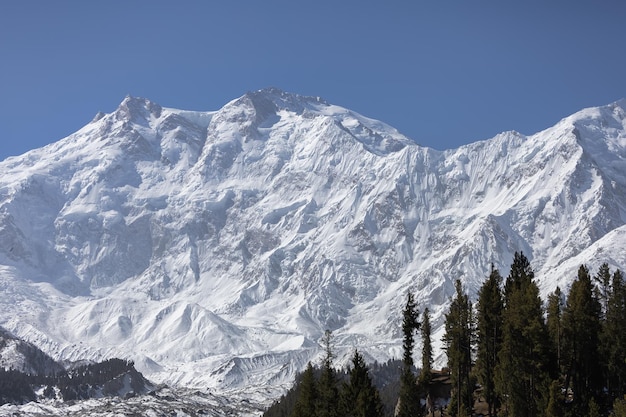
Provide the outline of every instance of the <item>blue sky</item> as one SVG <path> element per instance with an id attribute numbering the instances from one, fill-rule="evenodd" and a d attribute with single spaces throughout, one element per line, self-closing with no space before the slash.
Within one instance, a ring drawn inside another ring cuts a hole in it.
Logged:
<path id="1" fill-rule="evenodd" d="M 313 95 L 390 124 L 422 145 L 445 149 L 488 138 L 508 129 L 532 135 L 581 108 L 607 104 L 626 96 L 626 2 L 615 0 L 589 1 L 445 1 L 285 1 L 267 0 L 191 1 L 54 1 L 4 0 L 0 18 L 0 160 L 58 140 L 86 125 L 98 111 L 112 112 L 127 94 L 148 98 L 164 106 L 194 110 L 214 110 L 248 91 L 273 86 L 295 93 Z"/>

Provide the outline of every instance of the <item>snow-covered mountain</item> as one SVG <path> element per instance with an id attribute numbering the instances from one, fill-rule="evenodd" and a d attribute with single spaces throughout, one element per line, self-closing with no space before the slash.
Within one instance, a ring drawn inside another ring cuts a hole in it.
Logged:
<path id="1" fill-rule="evenodd" d="M 283 383 L 319 353 L 318 342 L 325 329 L 332 329 L 339 353 L 357 346 L 372 360 L 401 356 L 400 318 L 407 290 L 414 291 L 420 308 L 431 308 L 435 343 L 441 339 L 444 310 L 458 277 L 474 295 L 494 263 L 506 277 L 514 251 L 523 251 L 531 261 L 544 296 L 558 285 L 566 289 L 580 263 L 626 268 L 626 101 L 584 110 L 531 137 L 513 132 L 451 150 L 439 151 L 420 146 L 390 126 L 321 100 L 268 89 L 246 94 L 212 113 L 166 109 L 146 99 L 127 97 L 112 114 L 100 114 L 81 130 L 51 145 L 0 162 L 0 324 L 60 360 L 115 357 L 131 358 L 148 379 L 186 386 L 208 386 L 224 390 Z"/>

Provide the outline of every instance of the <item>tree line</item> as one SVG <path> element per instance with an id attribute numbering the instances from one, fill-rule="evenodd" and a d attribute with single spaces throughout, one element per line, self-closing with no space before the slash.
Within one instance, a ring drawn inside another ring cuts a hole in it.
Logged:
<path id="1" fill-rule="evenodd" d="M 305 371 L 297 377 L 294 387 L 266 410 L 263 417 L 380 417 L 389 416 L 412 417 L 421 415 L 424 409 L 420 401 L 425 395 L 431 377 L 432 355 L 430 316 L 428 309 L 424 311 L 421 319 L 413 296 L 409 291 L 403 313 L 403 357 L 401 362 L 393 360 L 383 364 L 373 364 L 376 380 L 370 376 L 370 370 L 358 348 L 354 350 L 350 367 L 344 371 L 338 371 L 333 366 L 332 334 L 327 330 L 322 340 L 324 348 L 324 356 L 320 367 L 314 367 L 310 362 Z M 413 353 L 416 333 L 420 329 L 423 340 L 422 361 L 422 369 L 418 377 L 413 359 Z"/>
<path id="2" fill-rule="evenodd" d="M 292 389 L 264 413 L 264 417 L 289 417 L 293 416 L 304 417 L 358 417 L 363 416 L 380 417 L 384 416 L 384 409 L 379 390 L 375 387 L 366 364 L 362 355 L 355 349 L 351 360 L 352 368 L 346 372 L 336 370 L 333 365 L 334 353 L 332 347 L 332 335 L 330 331 L 326 331 L 322 341 L 324 348 L 324 356 L 320 367 L 314 367 L 310 362 L 304 372 L 297 377 L 296 383 Z"/>
<path id="3" fill-rule="evenodd" d="M 105 395 L 115 395 L 115 392 L 107 392 L 107 388 L 115 386 L 115 380 L 121 376 L 128 374 L 132 376 L 130 382 L 133 389 L 137 392 L 141 392 L 145 387 L 147 381 L 134 367 L 134 362 L 114 358 L 98 363 L 87 364 L 49 375 L 33 375 L 15 370 L 7 370 L 0 368 L 0 405 L 10 403 L 15 405 L 37 400 L 35 391 L 40 388 L 44 388 L 42 392 L 44 397 L 61 399 L 65 401 L 91 398 L 101 393 Z"/>
<path id="4" fill-rule="evenodd" d="M 442 340 L 447 359 L 447 382 L 451 389 L 446 409 L 439 415 L 458 416 L 476 416 L 475 405 L 481 404 L 481 415 L 523 417 L 626 416 L 626 283 L 621 270 L 611 272 L 608 264 L 603 264 L 594 275 L 582 264 L 566 296 L 558 286 L 543 303 L 529 260 L 521 252 L 515 254 L 506 280 L 494 266 L 479 291 L 476 303 L 472 304 L 460 281 L 455 281 L 455 292 L 445 316 L 445 333 Z M 433 415 L 434 378 L 430 317 L 428 307 L 420 315 L 413 294 L 409 291 L 402 315 L 403 357 L 400 366 L 395 364 L 397 382 L 392 395 L 382 387 L 373 384 L 361 354 L 355 349 L 351 365 L 344 377 L 332 367 L 333 354 L 328 331 L 324 337 L 325 355 L 320 368 L 314 368 L 310 363 L 290 392 L 266 411 L 264 417 L 334 417 L 338 416 L 373 417 L 391 416 L 406 417 Z M 413 359 L 416 334 L 422 338 L 421 369 L 417 372 Z"/>
<path id="5" fill-rule="evenodd" d="M 626 287 L 623 274 L 618 270 L 612 273 L 605 262 L 593 276 L 585 265 L 581 265 L 566 297 L 558 286 L 548 297 L 544 308 L 530 263 L 523 253 L 516 253 L 509 273 L 505 281 L 493 265 L 489 276 L 480 289 L 476 306 L 472 306 L 460 282 L 456 281 L 456 291 L 445 319 L 444 349 L 447 355 L 453 391 L 447 413 L 453 416 L 470 416 L 477 396 L 487 403 L 489 416 L 545 416 L 554 417 L 585 416 L 624 415 L 626 387 Z"/>

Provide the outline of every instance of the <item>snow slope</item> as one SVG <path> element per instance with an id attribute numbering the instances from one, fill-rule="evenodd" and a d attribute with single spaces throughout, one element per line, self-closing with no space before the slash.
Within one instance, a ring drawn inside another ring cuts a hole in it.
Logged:
<path id="1" fill-rule="evenodd" d="M 544 296 L 558 285 L 567 288 L 581 262 L 594 269 L 602 262 L 624 269 L 626 233 L 626 101 L 583 110 L 530 137 L 512 131 L 456 149 L 439 151 L 419 146 L 388 125 L 318 99 L 268 89 L 246 94 L 212 113 L 169 109 L 145 99 L 127 97 L 115 112 L 97 116 L 91 123 L 61 141 L 0 163 L 0 287 L 2 291 L 0 324 L 43 349 L 58 360 L 99 359 L 113 356 L 131 358 L 150 380 L 185 386 L 209 386 L 223 391 L 284 383 L 319 353 L 318 342 L 325 329 L 332 329 L 339 353 L 358 347 L 372 360 L 401 356 L 400 317 L 407 290 L 414 291 L 420 308 L 431 308 L 435 343 L 440 340 L 445 309 L 458 277 L 474 295 L 494 263 L 506 277 L 514 252 L 522 250 L 531 261 Z"/>

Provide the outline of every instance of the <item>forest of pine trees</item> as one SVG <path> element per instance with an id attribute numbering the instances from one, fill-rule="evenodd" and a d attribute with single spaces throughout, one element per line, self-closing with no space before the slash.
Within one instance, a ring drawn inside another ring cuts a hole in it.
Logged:
<path id="1" fill-rule="evenodd" d="M 446 370 L 451 392 L 446 410 L 440 415 L 461 416 L 483 415 L 508 417 L 552 417 L 605 416 L 626 417 L 626 283 L 620 270 L 611 273 L 608 264 L 603 264 L 594 276 L 583 264 L 566 296 L 558 286 L 548 297 L 544 306 L 529 260 L 521 253 L 516 253 L 506 280 L 494 266 L 479 291 L 474 306 L 458 280 L 445 319 L 445 334 L 442 340 L 448 362 Z M 433 374 L 430 316 L 427 307 L 420 318 L 413 294 L 409 292 L 402 314 L 403 356 L 400 366 L 395 365 L 396 388 L 393 395 L 382 395 L 374 384 L 361 354 L 355 348 L 351 366 L 346 373 L 340 374 L 332 367 L 333 353 L 329 331 L 324 338 L 325 356 L 320 370 L 310 364 L 288 396 L 284 397 L 266 412 L 265 417 L 414 416 L 436 415 L 427 408 Z M 415 337 L 418 332 L 422 339 L 421 373 L 416 371 L 413 360 Z"/>
<path id="2" fill-rule="evenodd" d="M 126 373 L 132 376 L 130 383 L 135 392 L 141 392 L 145 387 L 147 381 L 134 367 L 133 362 L 114 358 L 102 362 L 84 365 L 52 375 L 32 375 L 14 370 L 5 370 L 0 368 L 0 405 L 7 404 L 20 404 L 36 400 L 35 389 L 39 387 L 46 387 L 43 392 L 44 396 L 48 398 L 55 398 L 57 389 L 61 399 L 65 401 L 91 398 L 97 395 L 115 395 L 115 389 L 121 388 L 121 381 L 115 380 Z"/>
<path id="3" fill-rule="evenodd" d="M 452 416 L 470 416 L 477 399 L 486 404 L 486 415 L 567 417 L 572 416 L 624 416 L 626 385 L 626 287 L 622 273 L 618 270 L 611 274 L 607 264 L 602 264 L 595 276 L 582 264 L 566 297 L 558 286 L 548 297 L 544 306 L 530 263 L 523 253 L 516 253 L 508 276 L 503 285 L 500 273 L 493 266 L 490 275 L 480 289 L 476 306 L 471 307 L 459 281 L 446 318 L 446 334 L 443 340 L 454 391 L 447 413 Z"/>

